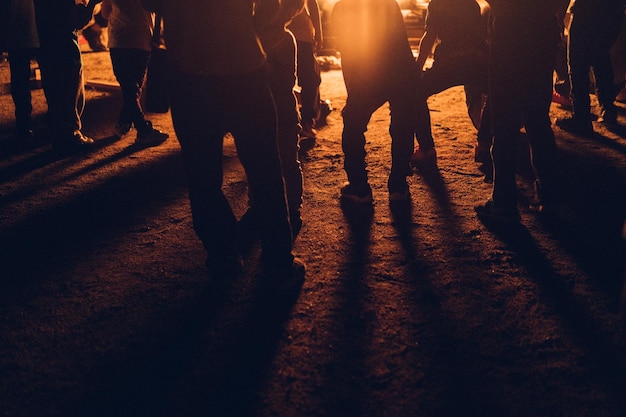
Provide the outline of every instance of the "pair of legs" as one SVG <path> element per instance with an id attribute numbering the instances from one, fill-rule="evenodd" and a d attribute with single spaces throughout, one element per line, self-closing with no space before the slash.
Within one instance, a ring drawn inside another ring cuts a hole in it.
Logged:
<path id="1" fill-rule="evenodd" d="M 406 85 L 398 84 L 377 89 L 377 83 L 371 82 L 375 89 L 370 86 L 353 86 L 348 89 L 348 95 L 345 106 L 342 112 L 344 126 L 342 134 L 342 147 L 344 155 L 344 167 L 351 185 L 357 186 L 368 183 L 368 178 L 366 164 L 365 133 L 372 114 L 385 103 L 389 102 L 391 118 L 389 130 L 391 137 L 391 167 L 389 179 L 390 192 L 396 186 L 403 187 L 406 183 L 406 177 L 413 174 L 409 163 L 414 143 L 415 98 L 413 89 Z"/>
<path id="2" fill-rule="evenodd" d="M 48 106 L 48 124 L 53 143 L 62 146 L 69 144 L 90 144 L 94 141 L 84 137 L 80 131 L 82 127 L 81 118 L 85 103 L 81 53 L 76 36 L 66 36 L 44 42 L 45 33 L 40 33 L 41 43 L 39 61 L 42 77 L 42 82 Z"/>
<path id="3" fill-rule="evenodd" d="M 224 135 L 229 132 L 233 135 L 240 160 L 246 172 L 251 197 L 259 214 L 259 223 L 264 267 L 291 269 L 294 259 L 292 252 L 292 239 L 276 137 L 276 117 L 275 108 L 265 72 L 260 70 L 254 73 L 231 76 L 203 76 L 180 73 L 173 73 L 171 79 L 171 109 L 173 122 L 181 148 L 188 180 L 189 194 L 195 231 L 208 253 L 207 265 L 216 265 L 237 256 L 237 220 L 227 199 L 222 190 L 223 175 L 222 156 Z"/>
<path id="4" fill-rule="evenodd" d="M 137 130 L 146 129 L 147 123 L 145 116 L 140 104 L 140 99 L 150 53 L 144 50 L 132 48 L 111 48 L 110 53 L 113 70 L 122 92 L 123 105 L 117 120 L 118 126 L 130 125 L 134 125 Z"/>
<path id="5" fill-rule="evenodd" d="M 549 42 L 554 37 L 544 36 L 539 32 L 522 37 L 518 35 L 511 36 L 508 40 L 523 39 L 518 42 L 507 42 L 508 39 L 495 38 L 492 43 L 489 73 L 490 77 L 489 96 L 491 105 L 492 123 L 494 136 L 492 149 L 494 176 L 492 199 L 494 206 L 507 212 L 517 213 L 516 182 L 516 151 L 520 137 L 520 126 L 524 125 L 531 152 L 531 161 L 536 177 L 537 196 L 545 203 L 554 198 L 555 189 L 556 153 L 556 144 L 549 115 L 552 93 L 553 71 L 557 42 Z"/>
<path id="6" fill-rule="evenodd" d="M 581 124 L 591 126 L 591 116 L 589 90 L 589 71 L 593 70 L 598 101 L 601 113 L 601 118 L 608 122 L 615 122 L 617 114 L 614 103 L 616 92 L 613 80 L 613 68 L 610 53 L 610 49 L 618 36 L 621 24 L 606 22 L 606 27 L 601 27 L 596 23 L 585 22 L 589 17 L 574 13 L 570 26 L 568 56 L 571 85 L 571 96 L 573 108 L 573 117 Z M 619 19 L 624 20 L 622 15 Z"/>
<path id="7" fill-rule="evenodd" d="M 294 89 L 296 82 L 296 42 L 283 42 L 279 48 L 268 54 L 268 62 L 271 69 L 269 75 L 269 81 L 276 109 L 277 119 L 277 140 L 285 186 L 291 226 L 295 237 L 299 231 L 302 223 L 300 212 L 302 204 L 303 185 L 302 170 L 298 155 L 299 149 L 300 115 Z"/>
<path id="8" fill-rule="evenodd" d="M 149 145 L 158 144 L 167 139 L 168 135 L 154 128 L 151 122 L 147 120 L 140 103 L 142 88 L 145 78 L 148 62 L 150 58 L 150 52 L 141 49 L 131 48 L 110 48 L 110 54 L 114 73 L 121 88 L 123 103 L 116 125 L 116 135 L 120 137 L 128 133 L 133 125 L 137 131 L 137 139 L 135 143 Z"/>

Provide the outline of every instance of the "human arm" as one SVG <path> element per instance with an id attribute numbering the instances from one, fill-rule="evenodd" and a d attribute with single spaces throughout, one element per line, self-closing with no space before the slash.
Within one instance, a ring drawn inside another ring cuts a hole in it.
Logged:
<path id="1" fill-rule="evenodd" d="M 93 17 L 93 13 L 96 6 L 102 2 L 102 0 L 90 0 L 86 4 L 82 3 L 75 4 L 74 11 L 73 21 L 75 29 L 82 29 L 90 22 Z"/>
<path id="2" fill-rule="evenodd" d="M 101 8 L 101 12 L 102 16 L 106 19 L 109 19 L 110 16 L 112 11 L 112 0 L 102 0 Z"/>
<path id="3" fill-rule="evenodd" d="M 417 67 L 419 71 L 423 71 L 425 63 L 432 51 L 437 38 L 437 35 L 435 31 L 431 29 L 427 29 L 421 39 L 419 49 L 418 55 L 416 61 Z"/>

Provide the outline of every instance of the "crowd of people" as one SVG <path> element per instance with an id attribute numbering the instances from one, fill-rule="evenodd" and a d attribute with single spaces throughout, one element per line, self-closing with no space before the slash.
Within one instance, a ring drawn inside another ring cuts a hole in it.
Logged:
<path id="1" fill-rule="evenodd" d="M 30 93 L 27 87 L 30 58 L 38 58 L 48 107 L 48 125 L 53 146 L 63 149 L 88 147 L 94 140 L 82 134 L 80 116 L 84 102 L 78 31 L 92 19 L 95 6 L 100 3 L 109 33 L 108 49 L 124 102 L 115 127 L 119 138 L 136 128 L 138 144 L 152 146 L 163 142 L 168 135 L 154 128 L 142 110 L 140 100 L 154 32 L 155 13 L 162 19 L 169 62 L 168 73 L 171 116 L 186 168 L 194 228 L 207 252 L 206 266 L 213 276 L 232 277 L 243 271 L 244 262 L 237 243 L 243 225 L 257 233 L 262 243 L 262 266 L 268 280 L 279 286 L 302 280 L 306 265 L 293 254 L 293 243 L 302 227 L 302 171 L 298 157 L 299 145 L 316 139 L 316 122 L 320 116 L 320 72 L 315 53 L 324 45 L 318 1 L 314 0 L 232 0 L 198 5 L 194 0 L 62 0 L 10 0 L 6 32 L 20 35 L 4 38 L 11 64 L 12 92 L 16 109 L 16 138 L 30 138 Z M 388 102 L 390 110 L 391 163 L 388 180 L 389 203 L 411 202 L 407 178 L 417 169 L 436 169 L 437 158 L 427 98 L 453 86 L 465 86 L 467 111 L 477 131 L 475 161 L 485 165 L 494 185 L 489 200 L 475 208 L 480 219 L 504 222 L 519 222 L 515 173 L 515 150 L 523 130 L 528 141 L 536 180 L 531 209 L 545 214 L 558 202 L 558 162 L 556 144 L 549 113 L 569 0 L 431 0 L 417 57 L 411 51 L 399 5 L 395 0 L 338 0 L 333 7 L 332 23 L 347 93 L 341 140 L 347 181 L 341 189 L 341 202 L 363 207 L 373 202 L 366 161 L 366 132 L 372 113 Z M 585 136 L 593 132 L 589 96 L 589 71 L 593 69 L 601 113 L 598 121 L 613 127 L 617 122 L 614 85 L 609 50 L 619 33 L 624 16 L 624 0 L 574 0 L 567 55 L 571 86 L 572 116 L 556 124 Z M 222 149 L 225 134 L 231 133 L 249 182 L 249 209 L 239 222 L 223 192 Z M 432 66 L 426 69 L 426 60 L 433 55 Z"/>

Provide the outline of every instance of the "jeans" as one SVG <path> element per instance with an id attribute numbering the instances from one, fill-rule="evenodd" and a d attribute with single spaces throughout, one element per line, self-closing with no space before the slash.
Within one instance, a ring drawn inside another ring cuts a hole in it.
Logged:
<path id="1" fill-rule="evenodd" d="M 606 111 L 615 114 L 614 100 L 616 95 L 615 87 L 613 83 L 613 68 L 610 53 L 610 49 L 619 34 L 620 25 L 607 23 L 606 30 L 601 31 L 586 22 L 588 18 L 582 14 L 573 14 L 570 26 L 568 57 L 571 85 L 571 94 L 574 116 L 585 122 L 591 122 L 589 88 L 590 84 L 589 71 L 593 69 L 598 100 L 603 116 Z"/>
<path id="2" fill-rule="evenodd" d="M 194 228 L 210 257 L 230 256 L 236 252 L 237 235 L 237 221 L 230 205 L 222 190 L 223 174 L 222 156 L 224 135 L 229 132 L 233 135 L 239 158 L 247 176 L 250 195 L 259 214 L 263 262 L 267 265 L 290 265 L 293 261 L 292 240 L 276 138 L 276 114 L 265 71 L 233 76 L 203 76 L 174 72 L 171 77 L 171 111 L 174 127 L 180 144 L 187 177 Z"/>
<path id="3" fill-rule="evenodd" d="M 123 101 L 123 105 L 118 118 L 118 124 L 124 124 L 133 123 L 140 131 L 146 124 L 145 117 L 140 105 L 141 90 L 145 77 L 150 52 L 145 50 L 130 48 L 110 48 L 110 54 L 114 73 L 121 88 Z"/>
<path id="4" fill-rule="evenodd" d="M 270 66 L 269 81 L 277 112 L 277 134 L 278 146 L 285 185 L 290 218 L 294 221 L 300 221 L 300 209 L 302 204 L 303 184 L 301 165 L 298 156 L 299 148 L 300 116 L 296 97 L 294 91 L 296 83 L 296 47 L 294 41 L 290 42 L 283 42 L 279 48 L 268 54 L 268 62 Z"/>
<path id="5" fill-rule="evenodd" d="M 409 162 L 413 151 L 415 130 L 415 90 L 410 83 L 389 83 L 385 86 L 373 81 L 370 86 L 358 85 L 352 85 L 348 87 L 348 95 L 345 106 L 342 112 L 344 126 L 342 134 L 342 147 L 344 155 L 344 169 L 347 174 L 349 182 L 355 184 L 362 184 L 368 181 L 366 164 L 365 133 L 372 114 L 385 103 L 389 102 L 391 119 L 389 130 L 391 138 L 391 167 L 390 180 L 400 180 L 413 174 Z"/>

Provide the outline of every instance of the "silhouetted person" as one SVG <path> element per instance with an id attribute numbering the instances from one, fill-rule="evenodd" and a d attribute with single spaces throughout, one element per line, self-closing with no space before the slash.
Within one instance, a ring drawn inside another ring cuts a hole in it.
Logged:
<path id="1" fill-rule="evenodd" d="M 317 0 L 305 0 L 305 6 L 287 27 L 295 37 L 297 45 L 297 82 L 301 89 L 300 97 L 302 128 L 300 135 L 302 141 L 315 141 L 317 133 L 316 128 L 316 122 L 320 116 L 320 92 L 319 88 L 321 83 L 320 67 L 316 57 L 316 51 L 323 47 L 323 37 L 319 6 Z"/>
<path id="2" fill-rule="evenodd" d="M 419 115 L 418 126 L 422 127 L 427 137 L 432 137 L 430 115 L 427 105 L 427 98 L 453 86 L 464 85 L 466 90 L 468 112 L 478 132 L 478 141 L 475 152 L 477 162 L 491 163 L 490 151 L 491 139 L 489 112 L 484 112 L 483 95 L 487 95 L 487 59 L 488 55 L 487 36 L 489 7 L 486 2 L 473 0 L 430 0 L 426 20 L 425 31 L 420 43 L 419 52 L 416 60 L 419 71 L 423 71 L 427 58 L 435 47 L 434 60 L 431 68 L 423 72 L 419 86 Z M 415 150 L 412 160 L 419 163 L 436 157 L 434 147 L 430 153 L 426 152 L 418 146 Z"/>
<path id="3" fill-rule="evenodd" d="M 110 21 L 108 28 L 108 42 L 113 70 L 122 92 L 123 104 L 115 126 L 115 134 L 119 137 L 126 135 L 134 125 L 137 132 L 135 143 L 142 146 L 148 146 L 157 145 L 164 142 L 169 135 L 154 128 L 151 122 L 147 120 L 140 104 L 141 93 L 152 48 L 152 31 L 153 27 L 152 14 L 144 9 L 141 0 L 102 0 L 102 15 Z"/>
<path id="4" fill-rule="evenodd" d="M 563 129 L 582 135 L 590 135 L 593 131 L 589 91 L 590 84 L 589 71 L 593 71 L 600 113 L 598 121 L 610 126 L 617 124 L 617 113 L 614 102 L 617 93 L 613 80 L 613 70 L 610 52 L 611 47 L 618 37 L 624 17 L 624 0 L 575 0 L 571 10 L 572 15 L 569 30 L 568 62 L 571 85 L 572 117 L 557 120 L 557 125 Z"/>
<path id="5" fill-rule="evenodd" d="M 48 106 L 47 119 L 53 145 L 57 149 L 81 148 L 93 144 L 93 139 L 86 136 L 81 132 L 81 116 L 84 105 L 84 83 L 82 69 L 82 59 L 78 41 L 78 31 L 91 20 L 93 9 L 102 0 L 92 0 L 87 4 L 78 4 L 73 0 L 34 0 L 37 26 L 40 42 L 39 62 L 41 70 L 43 87 Z"/>
<path id="6" fill-rule="evenodd" d="M 552 93 L 554 64 L 558 46 L 561 40 L 563 16 L 567 5 L 567 0 L 531 0 L 523 2 L 504 0 L 490 0 L 493 22 L 491 34 L 489 69 L 489 97 L 492 114 L 493 141 L 492 150 L 494 177 L 492 196 L 484 205 L 475 206 L 479 217 L 502 221 L 513 222 L 520 220 L 517 205 L 516 169 L 516 151 L 520 137 L 520 126 L 524 125 L 531 152 L 531 160 L 536 176 L 535 185 L 536 195 L 531 207 L 540 211 L 553 207 L 556 196 L 556 144 L 549 115 Z"/>
<path id="7" fill-rule="evenodd" d="M 9 0 L 7 11 L 3 8 L 0 12 L 6 13 L 2 18 L 2 49 L 7 50 L 10 68 L 11 95 L 15 106 L 15 122 L 14 137 L 21 141 L 32 139 L 33 134 L 31 128 L 32 101 L 30 81 L 31 75 L 31 59 L 38 57 L 39 42 L 35 20 L 33 0 Z"/>
<path id="8" fill-rule="evenodd" d="M 207 251 L 207 267 L 214 276 L 231 277 L 242 271 L 242 258 L 237 249 L 237 220 L 222 189 L 223 175 L 222 154 L 224 137 L 229 131 L 234 138 L 240 160 L 246 172 L 251 196 L 259 213 L 262 249 L 261 258 L 266 278 L 279 283 L 302 277 L 304 273 L 304 264 L 292 254 L 292 239 L 276 137 L 276 113 L 266 73 L 266 57 L 260 45 L 256 31 L 253 10 L 274 4 L 278 11 L 278 0 L 257 1 L 237 0 L 203 2 L 200 8 L 196 0 L 144 0 L 144 4 L 151 10 L 160 10 L 163 16 L 165 40 L 171 63 L 171 112 L 176 133 L 180 143 L 189 186 L 189 194 L 195 230 Z"/>
<path id="9" fill-rule="evenodd" d="M 416 65 L 408 40 L 400 8 L 395 0 L 341 0 L 335 4 L 332 15 L 338 50 L 341 55 L 342 70 L 347 93 L 346 104 L 342 112 L 343 120 L 342 145 L 344 156 L 344 169 L 349 180 L 341 189 L 342 200 L 369 205 L 373 201 L 366 165 L 365 135 L 371 114 L 388 101 L 392 116 L 389 131 L 391 136 L 391 170 L 388 181 L 389 198 L 393 201 L 407 201 L 410 195 L 406 177 L 412 175 L 409 160 L 413 151 L 415 119 L 415 91 L 417 79 Z"/>

